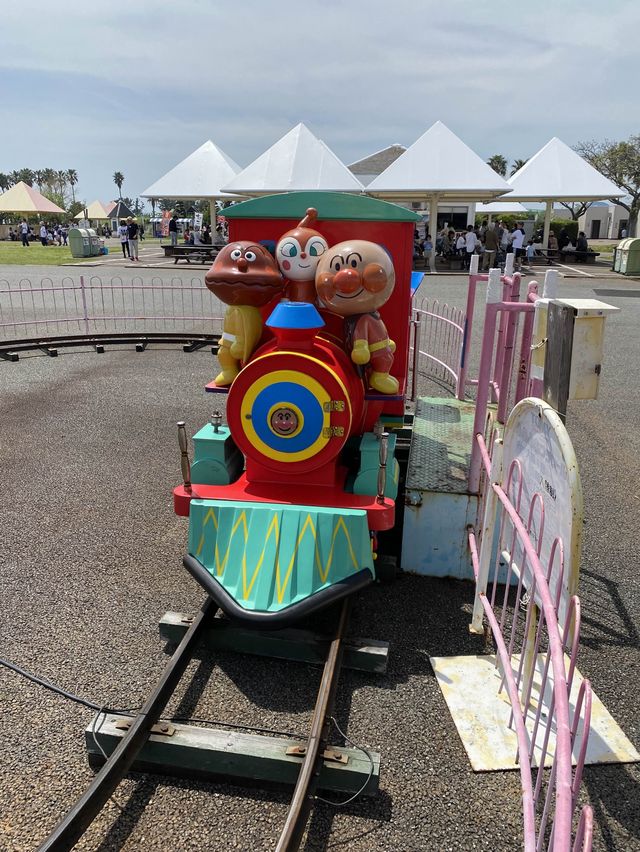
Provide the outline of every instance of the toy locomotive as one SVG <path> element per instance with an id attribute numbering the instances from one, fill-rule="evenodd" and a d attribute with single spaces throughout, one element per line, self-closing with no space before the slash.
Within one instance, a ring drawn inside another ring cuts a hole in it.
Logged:
<path id="1" fill-rule="evenodd" d="M 361 196 L 322 192 L 275 195 L 244 202 L 226 210 L 230 238 L 205 276 L 207 287 L 227 305 L 218 355 L 220 372 L 206 390 L 227 395 L 227 427 L 217 415 L 194 436 L 194 461 L 189 466 L 184 430 L 181 434 L 184 484 L 173 489 L 176 514 L 189 517 L 189 539 L 185 567 L 229 617 L 254 627 L 281 628 L 359 590 L 376 579 L 377 534 L 394 526 L 399 467 L 394 455 L 395 436 L 383 430 L 403 422 L 408 361 L 412 256 L 415 214 L 395 205 Z"/>

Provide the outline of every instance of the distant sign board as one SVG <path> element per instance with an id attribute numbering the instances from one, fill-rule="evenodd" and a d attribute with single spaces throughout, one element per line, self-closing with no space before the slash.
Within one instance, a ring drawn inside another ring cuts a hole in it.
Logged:
<path id="1" fill-rule="evenodd" d="M 203 218 L 203 213 L 201 212 L 196 212 L 194 215 L 194 228 L 196 229 L 200 229 L 202 228 Z"/>
<path id="2" fill-rule="evenodd" d="M 162 215 L 160 230 L 163 237 L 167 237 L 169 234 L 169 223 L 172 216 L 171 211 L 165 210 Z"/>

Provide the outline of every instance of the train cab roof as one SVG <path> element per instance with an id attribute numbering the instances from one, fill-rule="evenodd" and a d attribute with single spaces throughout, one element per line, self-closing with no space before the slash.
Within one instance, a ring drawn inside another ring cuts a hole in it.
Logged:
<path id="1" fill-rule="evenodd" d="M 309 191 L 276 194 L 257 198 L 238 203 L 224 209 L 222 215 L 229 219 L 297 219 L 306 208 L 313 207 L 318 210 L 318 219 L 325 221 L 331 220 L 385 222 L 417 222 L 421 219 L 416 213 L 404 207 L 362 195 L 334 192 Z"/>

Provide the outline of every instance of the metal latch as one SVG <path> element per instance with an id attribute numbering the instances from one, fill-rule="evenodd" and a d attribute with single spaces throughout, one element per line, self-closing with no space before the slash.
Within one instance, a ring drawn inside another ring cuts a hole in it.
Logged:
<path id="1" fill-rule="evenodd" d="M 327 761 L 339 763 L 345 765 L 349 763 L 349 757 L 339 750 L 330 748 L 324 750 L 322 753 L 322 758 Z M 307 752 L 307 746 L 292 746 L 287 748 L 285 753 L 289 756 L 304 757 Z"/>
<path id="2" fill-rule="evenodd" d="M 167 722 L 160 722 L 155 724 L 154 724 L 150 731 L 150 734 L 165 736 L 171 736 L 176 732 L 176 727 Z M 115 722 L 115 729 L 122 730 L 128 731 L 131 727 L 133 723 L 133 720 L 119 720 Z"/>

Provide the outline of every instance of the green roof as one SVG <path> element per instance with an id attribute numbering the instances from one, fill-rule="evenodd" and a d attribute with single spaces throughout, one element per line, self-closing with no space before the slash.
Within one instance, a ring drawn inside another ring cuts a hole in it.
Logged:
<path id="1" fill-rule="evenodd" d="M 221 214 L 230 219 L 252 218 L 261 219 L 302 219 L 308 207 L 315 207 L 318 211 L 318 220 L 342 220 L 404 222 L 419 222 L 419 216 L 406 208 L 367 196 L 336 192 L 308 191 L 278 194 L 256 198 L 235 204 L 223 210 Z"/>

